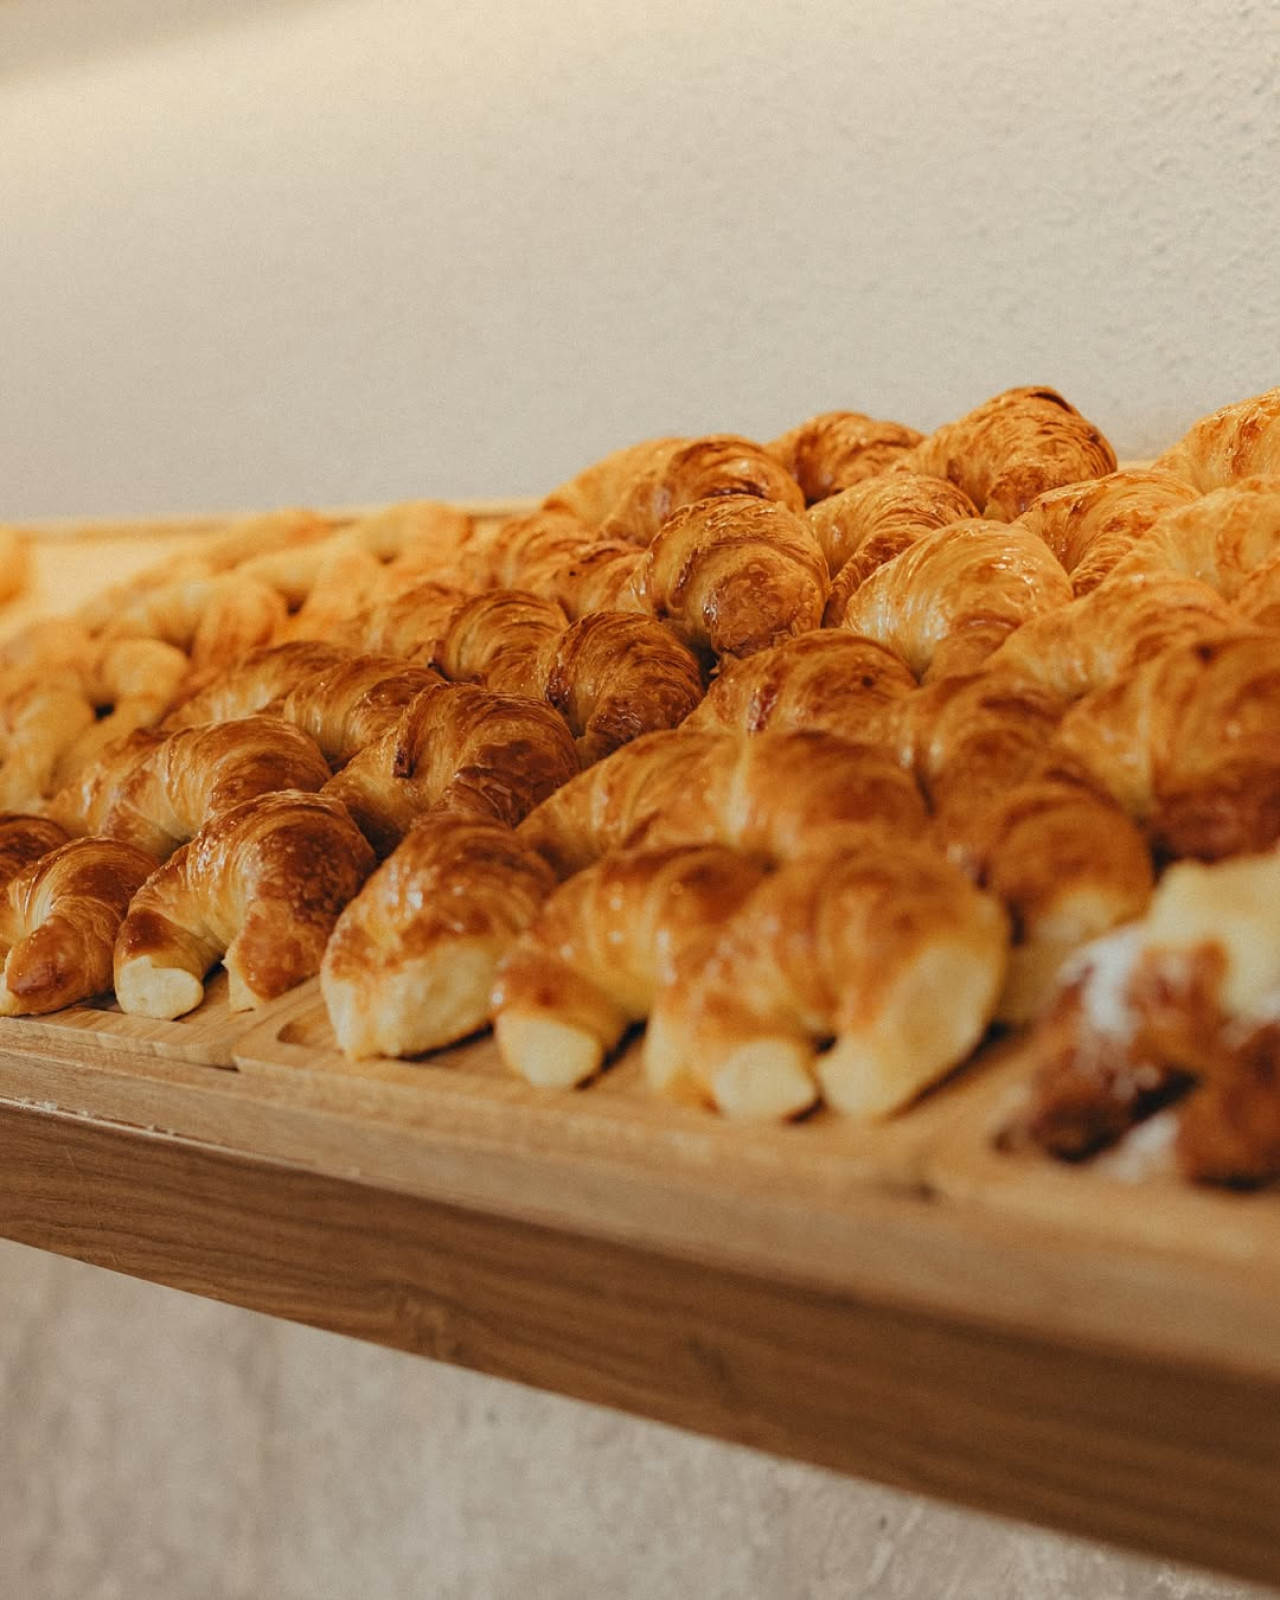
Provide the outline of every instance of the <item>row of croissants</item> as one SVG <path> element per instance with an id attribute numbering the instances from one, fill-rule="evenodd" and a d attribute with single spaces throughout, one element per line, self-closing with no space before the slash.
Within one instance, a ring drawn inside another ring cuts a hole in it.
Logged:
<path id="1" fill-rule="evenodd" d="M 968 1059 L 993 1027 L 1027 1027 L 1038 1070 L 1025 1132 L 1057 1154 L 1085 1156 L 1176 1101 L 1181 1166 L 1191 1176 L 1251 1182 L 1280 1173 L 1280 951 L 1276 844 L 1280 837 L 1280 389 L 1206 416 L 1149 468 L 1122 471 L 1100 431 L 1051 388 L 1019 388 L 928 434 L 851 411 L 821 414 L 765 445 L 734 435 L 648 440 L 592 464 L 525 516 L 487 523 L 425 501 L 342 524 L 292 510 L 240 522 L 66 616 L 31 625 L 0 648 L 0 1013 L 44 1013 L 112 989 L 125 1012 L 175 1019 L 199 1006 L 210 969 L 224 964 L 233 1008 L 259 1007 L 317 972 L 337 1042 L 349 1055 L 419 1055 L 493 1026 L 502 1057 L 530 1083 L 563 1088 L 591 1080 L 638 1023 L 651 1085 L 738 1117 L 791 1118 L 820 1103 L 860 1117 L 897 1112 Z"/>

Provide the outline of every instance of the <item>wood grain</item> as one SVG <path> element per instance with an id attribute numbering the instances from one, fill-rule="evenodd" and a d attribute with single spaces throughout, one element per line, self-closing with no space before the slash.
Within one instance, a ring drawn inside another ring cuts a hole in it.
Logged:
<path id="1" fill-rule="evenodd" d="M 1269 1414 L 1260 1411 L 1258 1387 L 1220 1373 L 1076 1350 L 886 1308 L 454 1208 L 261 1161 L 11 1107 L 0 1110 L 0 1226 L 12 1238 L 142 1277 L 900 1486 L 1276 1582 L 1280 1577 L 1280 1431 L 1273 1427 L 1280 1390 L 1268 1390 Z"/>

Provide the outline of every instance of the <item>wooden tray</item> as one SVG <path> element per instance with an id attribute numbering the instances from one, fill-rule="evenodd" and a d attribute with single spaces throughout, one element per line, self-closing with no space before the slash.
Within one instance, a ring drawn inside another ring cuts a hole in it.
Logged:
<path id="1" fill-rule="evenodd" d="M 1204 1194 L 1159 1175 L 1072 1169 L 1001 1153 L 992 1140 L 1021 1076 L 1015 1049 L 998 1049 L 888 1126 L 870 1130 L 823 1112 L 786 1127 L 742 1128 L 650 1096 L 631 1056 L 581 1091 L 543 1094 L 507 1076 L 486 1039 L 416 1062 L 349 1065 L 334 1048 L 314 983 L 255 1015 L 231 1016 L 215 983 L 202 1011 L 178 1024 L 141 1024 L 99 1005 L 38 1022 L 0 1022 L 0 1231 L 12 1238 L 191 1290 L 962 1502 L 1280 1583 L 1280 1196 Z"/>

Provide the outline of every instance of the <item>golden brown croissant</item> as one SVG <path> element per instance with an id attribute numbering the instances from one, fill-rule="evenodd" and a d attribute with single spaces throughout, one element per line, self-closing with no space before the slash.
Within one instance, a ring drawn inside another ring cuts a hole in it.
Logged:
<path id="1" fill-rule="evenodd" d="M 65 830 L 49 817 L 4 811 L 0 816 L 0 889 L 21 871 L 66 842 L 69 837 Z"/>
<path id="2" fill-rule="evenodd" d="M 291 609 L 303 607 L 334 558 L 356 550 L 381 566 L 425 572 L 429 569 L 447 570 L 453 564 L 472 530 L 470 520 L 464 512 L 439 502 L 421 501 L 392 505 L 328 533 L 326 538 L 254 554 L 238 564 L 239 574 L 269 583 L 283 593 Z"/>
<path id="3" fill-rule="evenodd" d="M 683 949 L 736 910 L 764 876 L 761 865 L 723 846 L 706 845 L 614 853 L 557 889 L 501 961 L 493 1000 L 496 1041 L 506 1063 L 530 1082 L 546 1087 L 568 1088 L 593 1076 L 629 1026 L 646 1018 L 660 982 L 672 980 Z"/>
<path id="4" fill-rule="evenodd" d="M 583 521 L 565 511 L 544 510 L 474 533 L 464 547 L 454 571 L 465 586 L 475 588 L 516 588 L 534 593 L 559 605 L 568 617 L 575 619 L 598 610 L 611 609 L 641 560 L 641 552 L 623 540 L 600 539 Z"/>
<path id="5" fill-rule="evenodd" d="M 1166 511 L 1115 566 L 1115 577 L 1170 571 L 1205 582 L 1229 600 L 1236 596 L 1254 570 L 1280 557 L 1280 477 L 1250 477 Z"/>
<path id="6" fill-rule="evenodd" d="M 141 730 L 105 752 L 77 783 L 59 792 L 50 805 L 50 814 L 74 835 L 92 834 L 129 841 L 161 860 L 189 838 L 210 818 L 252 796 L 282 789 L 318 789 L 330 778 L 330 768 L 312 738 L 279 717 L 260 715 L 232 722 L 182 729 L 167 735 Z"/>
<path id="7" fill-rule="evenodd" d="M 556 882 L 542 857 L 502 824 L 450 814 L 422 817 L 344 910 L 332 933 L 321 968 L 321 988 L 338 1044 L 349 1056 L 408 1055 L 452 1043 L 486 1024 L 490 993 L 499 958 L 530 920 Z"/>
<path id="8" fill-rule="evenodd" d="M 963 491 L 946 480 L 925 475 L 893 474 L 868 480 L 815 506 L 808 515 L 834 578 L 825 616 L 829 625 L 838 625 L 853 592 L 876 570 L 926 533 L 955 522 L 977 518 L 976 508 Z"/>
<path id="9" fill-rule="evenodd" d="M 659 1088 L 691 1089 L 733 1117 L 783 1117 L 805 1110 L 819 1095 L 838 1110 L 864 1116 L 882 1116 L 901 1107 L 968 1056 L 987 1029 L 1003 982 L 1008 942 L 1008 924 L 1000 905 L 926 845 L 901 840 L 891 851 L 873 846 L 789 861 L 760 885 L 706 944 L 693 944 L 654 1006 L 644 1048 L 650 1080 Z M 835 1042 L 820 1055 L 823 1040 Z"/>
<path id="10" fill-rule="evenodd" d="M 876 419 L 858 412 L 832 411 L 808 419 L 771 442 L 767 448 L 799 483 L 808 503 L 819 502 L 898 464 L 924 437 L 915 430 L 896 422 Z"/>
<path id="11" fill-rule="evenodd" d="M 1155 882 L 1150 855 L 1142 834 L 1115 802 L 1083 786 L 1058 780 L 1033 778 L 1015 785 L 988 806 L 971 813 L 966 826 L 951 828 L 952 853 L 979 885 L 998 897 L 1011 914 L 1015 940 L 997 1014 L 1002 1021 L 1019 1024 L 1041 1014 L 1051 1000 L 1062 966 L 1077 949 L 1120 924 L 1143 913 Z"/>
<path id="12" fill-rule="evenodd" d="M 1005 391 L 925 438 L 903 462 L 912 470 L 947 478 L 961 487 L 987 519 L 1007 522 L 1021 516 L 1038 496 L 1058 486 L 1101 476 L 1116 470 L 1116 455 L 1102 433 L 1052 388 L 1024 387 Z"/>
<path id="13" fill-rule="evenodd" d="M 0 767 L 0 806 L 10 810 L 38 809 L 55 789 L 59 764 L 78 738 L 86 736 L 96 723 L 92 706 L 84 695 L 80 674 L 65 669 L 51 670 L 0 700 L 0 743 L 3 749 L 3 763 Z"/>
<path id="14" fill-rule="evenodd" d="M 807 729 L 823 731 L 868 744 L 890 737 L 897 726 L 897 707 L 917 686 L 911 671 L 891 650 L 873 640 L 836 629 L 801 634 L 775 647 L 729 665 L 712 683 L 704 700 L 683 725 L 686 729 L 747 733 Z"/>
<path id="15" fill-rule="evenodd" d="M 230 573 L 186 580 L 150 589 L 120 604 L 101 630 L 104 639 L 157 638 L 186 652 L 197 670 L 212 673 L 247 655 L 250 651 L 274 641 L 287 619 L 287 606 L 282 596 L 267 584 Z"/>
<path id="16" fill-rule="evenodd" d="M 312 673 L 298 682 L 276 706 L 279 715 L 312 738 L 332 765 L 339 767 L 394 728 L 410 702 L 424 690 L 442 685 L 443 679 L 430 669 L 394 657 L 357 656 Z"/>
<path id="17" fill-rule="evenodd" d="M 1155 465 L 1177 473 L 1201 492 L 1208 492 L 1257 474 L 1280 474 L 1280 387 L 1222 408 L 1196 421 L 1184 437 L 1157 459 Z"/>
<path id="18" fill-rule="evenodd" d="M 158 864 L 152 857 L 129 843 L 105 839 L 79 839 L 64 843 L 31 863 L 9 881 L 0 899 L 0 948 L 5 954 L 0 986 L 0 1015 L 23 1015 L 48 1013 L 111 988 L 112 958 L 117 931 L 133 897 Z"/>
<path id="19" fill-rule="evenodd" d="M 1276 737 L 1280 708 L 1280 635 L 1240 631 L 1164 650 L 1125 679 L 1078 702 L 1064 718 L 1049 753 L 1050 762 L 1110 793 L 1146 830 L 1158 855 L 1167 858 L 1190 856 L 1210 860 L 1267 848 L 1280 836 L 1280 741 Z"/>
<path id="20" fill-rule="evenodd" d="M 667 623 L 691 648 L 711 651 L 721 658 L 746 656 L 820 624 L 829 584 L 825 559 L 805 519 L 781 503 L 740 495 L 722 495 L 684 508 L 665 522 L 617 599 L 619 609 L 645 612 Z"/>
<path id="21" fill-rule="evenodd" d="M 1040 538 L 1019 527 L 979 520 L 953 523 L 923 535 L 888 563 L 877 570 L 851 595 L 841 623 L 850 631 L 875 638 L 898 654 L 918 676 L 974 671 L 1016 628 L 1071 601 L 1071 584 L 1059 563 Z"/>
<path id="22" fill-rule="evenodd" d="M 243 718 L 265 709 L 305 679 L 351 658 L 348 650 L 334 643 L 303 639 L 258 649 L 209 680 L 198 692 L 185 696 L 163 720 L 164 730 Z"/>
<path id="23" fill-rule="evenodd" d="M 887 749 L 856 744 L 823 732 L 766 732 L 750 737 L 697 731 L 645 735 L 578 776 L 544 801 L 520 827 L 521 836 L 538 849 L 563 879 L 615 848 L 686 843 L 722 843 L 766 859 L 782 859 L 831 847 L 832 840 L 858 830 L 905 837 L 924 832 L 928 814 L 914 781 Z"/>
<path id="24" fill-rule="evenodd" d="M 661 468 L 667 459 L 689 441 L 679 436 L 642 441 L 622 448 L 593 463 L 547 495 L 542 505 L 549 511 L 566 512 L 592 529 L 598 527 L 635 480 Z"/>
<path id="25" fill-rule="evenodd" d="M 736 435 L 720 434 L 687 441 L 654 463 L 630 482 L 599 526 L 599 536 L 648 546 L 660 529 L 677 511 L 714 496 L 748 496 L 778 503 L 797 513 L 804 510 L 805 500 L 799 485 L 773 454 L 755 442 Z"/>
<path id="26" fill-rule="evenodd" d="M 1198 492 L 1175 474 L 1163 469 L 1129 469 L 1080 483 L 1068 484 L 1039 496 L 1017 521 L 1043 539 L 1071 577 L 1075 595 L 1080 596 L 1095 588 L 1165 512 L 1195 500 Z"/>
<path id="27" fill-rule="evenodd" d="M 375 866 L 373 853 L 340 803 L 324 795 L 288 790 L 257 796 L 218 815 L 150 877 L 135 897 L 119 932 L 114 951 L 114 983 L 118 1002 L 127 1013 L 173 1019 L 195 1008 L 203 997 L 205 975 L 221 957 L 229 975 L 229 1003 L 234 1010 L 258 1007 L 316 973 L 337 916 Z"/>
<path id="28" fill-rule="evenodd" d="M 388 855 L 418 818 L 433 810 L 451 810 L 512 825 L 580 770 L 571 734 L 561 717 L 544 702 L 527 697 L 498 694 L 470 684 L 445 684 L 422 691 L 409 703 L 395 726 L 356 756 L 326 786 L 326 793 L 342 801 L 381 856 Z"/>
<path id="29" fill-rule="evenodd" d="M 1165 571 L 1148 574 L 1112 575 L 1099 586 L 1064 606 L 1033 618 L 1017 629 L 985 663 L 986 671 L 1037 681 L 1062 699 L 1073 699 L 1126 678 L 1147 660 L 1175 646 L 1217 636 L 1239 623 L 1231 608 L 1216 591 L 1200 580 Z"/>

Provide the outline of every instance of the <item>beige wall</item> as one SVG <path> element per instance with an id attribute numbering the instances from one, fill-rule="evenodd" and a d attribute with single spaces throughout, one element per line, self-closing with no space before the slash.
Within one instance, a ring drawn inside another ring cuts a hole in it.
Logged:
<path id="1" fill-rule="evenodd" d="M 608 447 L 647 432 L 731 427 L 767 435 L 814 409 L 848 404 L 930 426 L 1015 381 L 1055 382 L 1109 431 L 1123 454 L 1146 454 L 1210 406 L 1280 381 L 1275 182 L 1280 166 L 1280 24 L 1267 4 L 840 0 L 413 4 L 0 0 L 0 516 L 98 514 L 537 490 Z M 1216 1600 L 1237 1590 L 236 1312 L 0 1246 L 0 1595 L 17 1600 L 368 1596 L 774 1600 L 1030 1600 L 1031 1596 Z"/>

